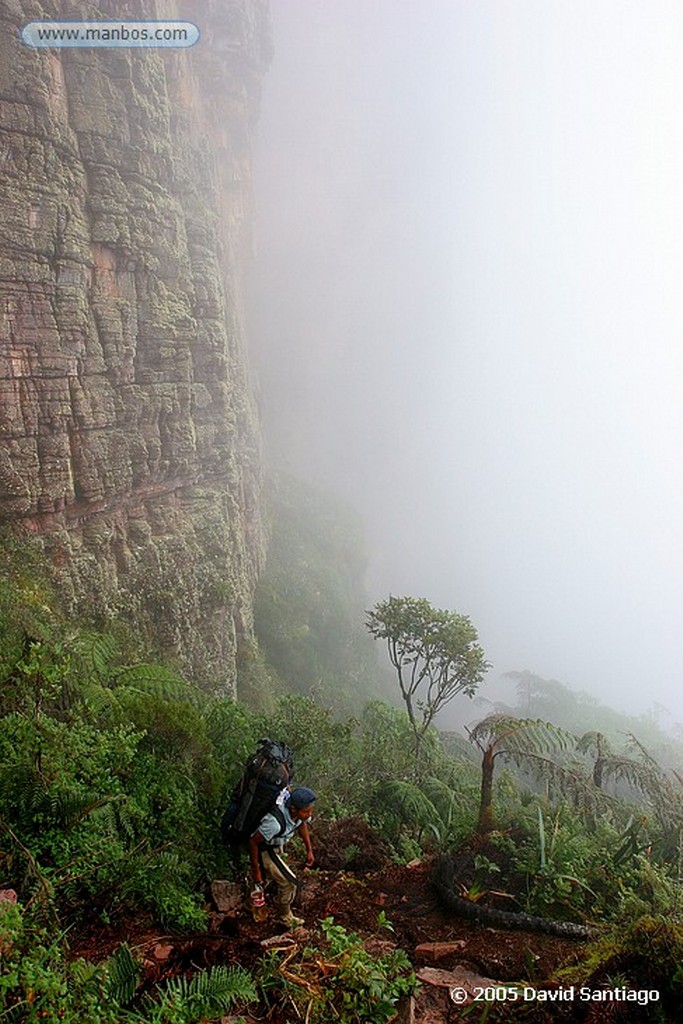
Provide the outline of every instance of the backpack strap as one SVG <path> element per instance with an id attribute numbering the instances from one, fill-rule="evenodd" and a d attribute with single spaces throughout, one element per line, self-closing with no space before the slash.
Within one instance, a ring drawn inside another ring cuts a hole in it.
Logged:
<path id="1" fill-rule="evenodd" d="M 303 885 L 298 880 L 295 874 L 286 862 L 282 860 L 277 848 L 270 847 L 266 850 L 271 861 L 276 867 L 280 873 L 285 879 L 293 884 L 299 889 Z"/>
<path id="2" fill-rule="evenodd" d="M 267 842 L 264 841 L 264 844 L 267 849 L 271 849 L 271 844 L 282 836 L 286 830 L 287 826 L 287 823 L 283 812 L 279 806 L 275 805 L 267 812 L 276 819 L 279 825 L 279 831 Z M 276 849 L 280 848 L 278 845 Z"/>
<path id="3" fill-rule="evenodd" d="M 276 819 L 280 825 L 279 832 L 272 838 L 280 838 L 284 833 L 286 831 L 287 825 L 283 811 L 279 806 L 275 805 L 270 812 Z"/>

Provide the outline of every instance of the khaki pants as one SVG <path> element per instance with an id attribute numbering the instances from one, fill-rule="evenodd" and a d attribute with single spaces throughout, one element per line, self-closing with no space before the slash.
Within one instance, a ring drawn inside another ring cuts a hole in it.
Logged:
<path id="1" fill-rule="evenodd" d="M 285 859 L 280 851 L 272 851 L 266 848 L 261 851 L 261 860 L 264 873 L 276 884 L 276 891 L 274 899 L 274 906 L 279 919 L 285 921 L 292 913 L 291 905 L 295 897 L 297 888 L 296 877 L 287 864 Z"/>

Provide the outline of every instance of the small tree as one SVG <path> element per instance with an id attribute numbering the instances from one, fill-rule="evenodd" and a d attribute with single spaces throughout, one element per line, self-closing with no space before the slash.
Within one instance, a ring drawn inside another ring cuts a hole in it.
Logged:
<path id="1" fill-rule="evenodd" d="M 423 740 L 436 715 L 456 694 L 462 692 L 472 697 L 482 680 L 489 666 L 477 641 L 477 632 L 468 618 L 455 612 L 436 609 L 425 599 L 390 597 L 387 601 L 378 602 L 367 617 L 367 628 L 374 637 L 386 640 L 389 657 L 397 672 L 399 685 L 413 732 L 416 770 L 418 766 Z"/>
<path id="2" fill-rule="evenodd" d="M 501 756 L 513 761 L 516 765 L 526 765 L 557 781 L 560 776 L 564 783 L 585 788 L 580 778 L 554 761 L 551 755 L 573 742 L 573 737 L 551 723 L 539 720 L 521 719 L 506 714 L 491 714 L 468 731 L 469 738 L 478 747 L 482 754 L 480 805 L 476 830 L 477 835 L 484 836 L 493 831 L 495 824 L 493 805 L 493 779 L 496 759 Z"/>

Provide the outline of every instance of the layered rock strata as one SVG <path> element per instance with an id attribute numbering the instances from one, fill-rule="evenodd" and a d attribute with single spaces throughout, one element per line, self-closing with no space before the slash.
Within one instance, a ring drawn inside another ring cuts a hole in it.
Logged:
<path id="1" fill-rule="evenodd" d="M 251 642 L 252 595 L 264 546 L 259 516 L 260 469 L 258 423 L 243 352 L 239 270 L 249 245 L 250 141 L 262 75 L 270 57 L 266 0 L 204 0 L 202 5 L 158 0 L 78 2 L 0 0 L 0 519 L 37 535 L 70 609 L 99 621 L 120 613 L 203 684 L 233 693 L 239 644 Z M 125 19 L 185 18 L 198 24 L 202 38 L 192 49 L 32 49 L 20 42 L 19 29 L 33 19 Z"/>

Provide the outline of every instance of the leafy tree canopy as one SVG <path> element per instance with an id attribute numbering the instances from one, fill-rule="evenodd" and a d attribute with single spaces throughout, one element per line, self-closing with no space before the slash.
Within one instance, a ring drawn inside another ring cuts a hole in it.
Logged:
<path id="1" fill-rule="evenodd" d="M 459 692 L 471 697 L 476 691 L 489 667 L 478 641 L 477 631 L 468 618 L 454 611 L 436 609 L 425 599 L 392 596 L 378 603 L 367 615 L 367 627 L 372 636 L 386 641 L 389 657 L 397 672 L 399 686 L 414 733 L 416 759 L 419 755 L 422 740 L 438 712 Z"/>

